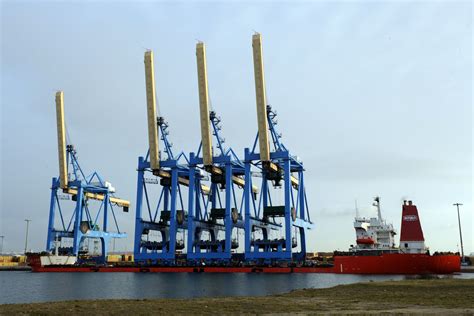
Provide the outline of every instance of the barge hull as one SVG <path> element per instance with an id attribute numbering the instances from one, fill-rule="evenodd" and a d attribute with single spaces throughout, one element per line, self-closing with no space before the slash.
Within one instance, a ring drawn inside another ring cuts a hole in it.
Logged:
<path id="1" fill-rule="evenodd" d="M 132 272 L 136 273 L 140 272 L 145 273 L 271 273 L 275 274 L 298 273 L 324 273 L 347 274 L 434 274 L 449 274 L 460 272 L 460 257 L 456 255 L 436 255 L 432 256 L 425 254 L 384 254 L 376 256 L 338 256 L 334 257 L 334 266 L 300 267 L 247 267 L 179 266 L 172 267 L 156 266 L 79 266 L 73 265 L 53 266 L 31 265 L 33 272 Z"/>

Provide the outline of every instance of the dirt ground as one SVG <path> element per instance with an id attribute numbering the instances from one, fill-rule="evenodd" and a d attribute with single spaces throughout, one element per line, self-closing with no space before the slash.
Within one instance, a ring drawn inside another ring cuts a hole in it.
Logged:
<path id="1" fill-rule="evenodd" d="M 186 315 L 195 314 L 216 314 L 220 315 L 237 314 L 377 314 L 387 313 L 404 314 L 420 313 L 424 314 L 455 315 L 474 315 L 474 279 L 469 280 L 453 279 L 434 279 L 430 280 L 412 280 L 362 283 L 349 285 L 342 285 L 326 289 L 312 289 L 298 290 L 285 294 L 260 297 L 237 297 L 182 299 L 109 300 L 71 301 L 50 303 L 16 304 L 0 305 L 0 315 L 66 315 L 121 315 L 180 314 Z"/>

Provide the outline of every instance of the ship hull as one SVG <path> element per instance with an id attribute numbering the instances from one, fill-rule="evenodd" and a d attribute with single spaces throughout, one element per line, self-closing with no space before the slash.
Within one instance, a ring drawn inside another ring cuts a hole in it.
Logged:
<path id="1" fill-rule="evenodd" d="M 393 274 L 412 275 L 416 274 L 420 275 L 433 274 L 451 274 L 456 272 L 460 272 L 460 257 L 456 255 L 437 255 L 433 256 L 422 254 L 383 254 L 379 255 L 371 256 L 366 255 L 362 256 L 334 256 L 334 265 L 329 266 L 295 267 L 270 267 L 248 266 L 244 267 L 190 266 L 174 266 L 170 267 L 158 266 L 139 266 L 135 265 L 125 266 L 81 266 L 51 265 L 45 266 L 38 264 L 31 264 L 32 272 L 138 272 L 161 273 L 272 273 L 276 274 L 287 273 L 323 273 L 346 274 Z"/>
<path id="2" fill-rule="evenodd" d="M 441 255 L 413 254 L 391 253 L 373 256 L 369 255 L 338 256 L 334 257 L 334 269 L 338 271 L 334 273 L 351 274 L 448 274 L 460 272 L 460 257 L 457 255 Z"/>

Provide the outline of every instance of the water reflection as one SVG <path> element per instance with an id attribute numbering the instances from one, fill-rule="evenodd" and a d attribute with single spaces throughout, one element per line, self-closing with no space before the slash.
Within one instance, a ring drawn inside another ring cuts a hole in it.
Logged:
<path id="1" fill-rule="evenodd" d="M 120 273 L 35 273 L 20 271 L 16 272 L 0 272 L 0 287 L 2 291 L 0 298 L 0 304 L 9 303 L 20 303 L 86 299 L 109 299 L 126 298 L 131 299 L 154 298 L 186 298 L 206 296 L 257 296 L 284 293 L 292 290 L 306 288 L 324 288 L 342 284 L 361 282 L 391 280 L 399 280 L 405 278 L 404 276 L 390 275 L 373 275 L 369 276 L 359 275 L 315 274 L 207 274 L 185 273 L 168 274 Z M 474 274 L 462 274 L 454 276 L 461 278 L 473 278 Z"/>

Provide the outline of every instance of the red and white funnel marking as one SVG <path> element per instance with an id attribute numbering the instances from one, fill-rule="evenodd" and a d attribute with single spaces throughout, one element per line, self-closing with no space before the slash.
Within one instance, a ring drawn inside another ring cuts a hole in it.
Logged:
<path id="1" fill-rule="evenodd" d="M 411 201 L 404 201 L 402 213 L 402 217 L 400 239 L 400 248 L 402 252 L 409 253 L 425 253 L 427 250 L 425 246 L 423 233 L 418 213 L 417 208 Z"/>

